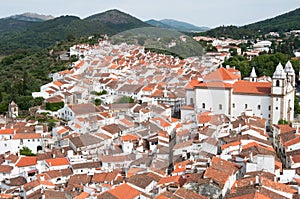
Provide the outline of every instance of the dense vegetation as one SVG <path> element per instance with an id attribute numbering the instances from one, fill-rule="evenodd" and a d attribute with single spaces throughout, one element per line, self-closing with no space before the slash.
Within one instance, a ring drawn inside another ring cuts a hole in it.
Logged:
<path id="1" fill-rule="evenodd" d="M 242 77 L 248 77 L 250 74 L 252 67 L 254 67 L 258 76 L 268 76 L 272 77 L 278 63 L 282 63 L 284 65 L 291 58 L 289 55 L 281 53 L 276 53 L 274 54 L 265 54 L 255 57 L 250 61 L 248 61 L 246 57 L 238 55 L 232 57 L 225 61 L 223 65 L 226 66 L 226 65 L 235 66 L 237 70 L 238 68 L 241 72 Z M 297 75 L 299 71 L 300 61 L 300 60 L 291 60 L 291 62 Z"/>
<path id="2" fill-rule="evenodd" d="M 263 35 L 270 32 L 277 32 L 281 33 L 290 31 L 291 30 L 299 30 L 300 28 L 300 8 L 298 8 L 298 9 L 276 17 L 255 23 L 239 27 L 235 26 L 221 26 L 207 31 L 203 33 L 198 33 L 194 35 L 205 35 L 218 38 L 223 37 L 229 37 L 235 39 L 240 39 L 245 38 L 245 39 L 258 37 L 259 35 Z"/>
<path id="3" fill-rule="evenodd" d="M 15 19 L 0 19 L 0 52 L 2 53 L 9 54 L 13 52 L 17 49 L 31 49 L 48 47 L 59 41 L 68 40 L 70 41 L 81 36 L 89 36 L 95 34 L 105 34 L 112 35 L 132 28 L 145 27 L 149 26 L 149 25 L 129 15 L 116 10 L 111 10 L 103 13 L 91 16 L 85 19 L 81 19 L 74 16 L 62 16 L 51 20 L 40 22 L 34 22 L 22 21 Z"/>
<path id="4" fill-rule="evenodd" d="M 158 53 L 165 53 L 183 58 L 194 56 L 201 56 L 203 52 L 202 46 L 197 42 L 188 36 L 187 36 L 182 33 L 176 31 L 159 28 L 153 27 L 147 27 L 145 28 L 138 28 L 126 31 L 123 32 L 112 37 L 112 41 L 117 44 L 125 42 L 131 44 L 136 44 L 144 46 L 147 50 L 154 51 Z"/>

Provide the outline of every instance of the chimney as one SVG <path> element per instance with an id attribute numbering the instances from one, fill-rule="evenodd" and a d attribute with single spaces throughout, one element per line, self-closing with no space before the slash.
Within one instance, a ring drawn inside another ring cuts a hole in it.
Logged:
<path id="1" fill-rule="evenodd" d="M 249 159 L 252 163 L 253 159 L 253 153 L 251 151 L 249 155 Z"/>
<path id="2" fill-rule="evenodd" d="M 255 179 L 255 184 L 258 185 L 259 185 L 259 176 L 256 176 Z"/>
<path id="3" fill-rule="evenodd" d="M 241 123 L 239 123 L 238 130 L 239 134 L 241 131 Z"/>
<path id="4" fill-rule="evenodd" d="M 274 182 L 277 182 L 277 176 L 274 176 Z"/>

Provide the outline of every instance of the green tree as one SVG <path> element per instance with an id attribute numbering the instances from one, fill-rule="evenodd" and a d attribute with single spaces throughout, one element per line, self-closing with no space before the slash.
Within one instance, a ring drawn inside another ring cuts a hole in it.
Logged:
<path id="1" fill-rule="evenodd" d="M 52 121 L 47 124 L 48 127 L 48 131 L 52 131 L 52 130 L 56 125 L 56 123 Z"/>
<path id="2" fill-rule="evenodd" d="M 278 124 L 289 124 L 289 122 L 283 119 L 280 119 L 278 122 Z"/>
<path id="3" fill-rule="evenodd" d="M 118 103 L 134 103 L 134 99 L 131 97 L 126 96 L 122 96 L 117 102 Z"/>
<path id="4" fill-rule="evenodd" d="M 236 48 L 230 48 L 229 51 L 231 55 L 231 56 L 235 56 L 238 55 L 237 50 Z"/>
<path id="5" fill-rule="evenodd" d="M 28 147 L 24 146 L 21 150 L 20 148 L 20 155 L 31 156 L 36 156 L 36 154 L 32 153 L 32 152 Z"/>
<path id="6" fill-rule="evenodd" d="M 97 98 L 97 99 L 94 100 L 95 105 L 97 106 L 101 105 L 102 101 L 102 100 Z"/>

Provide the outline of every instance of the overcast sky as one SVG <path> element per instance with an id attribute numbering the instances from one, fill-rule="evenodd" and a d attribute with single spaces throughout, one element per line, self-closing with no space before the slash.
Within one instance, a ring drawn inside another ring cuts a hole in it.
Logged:
<path id="1" fill-rule="evenodd" d="M 26 12 L 33 12 L 41 14 L 53 15 L 55 17 L 63 15 L 74 15 L 82 18 L 111 9 L 117 9 L 130 14 L 142 20 L 155 19 L 162 19 L 169 18 L 183 21 L 191 23 L 195 25 L 202 26 L 215 27 L 221 25 L 243 25 L 273 17 L 295 9 L 300 7 L 300 0 L 252 0 L 248 1 L 242 0 L 171 0 L 151 0 L 147 1 L 143 0 L 2 0 L 1 7 L 0 18 L 5 17 Z"/>

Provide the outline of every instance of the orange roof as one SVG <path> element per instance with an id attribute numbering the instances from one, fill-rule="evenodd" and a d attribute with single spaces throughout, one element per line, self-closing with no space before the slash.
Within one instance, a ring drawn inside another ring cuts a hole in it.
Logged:
<path id="1" fill-rule="evenodd" d="M 15 134 L 13 138 L 14 139 L 35 139 L 42 138 L 42 137 L 40 133 L 17 133 L 19 134 Z"/>
<path id="2" fill-rule="evenodd" d="M 289 146 L 296 144 L 300 142 L 300 136 L 298 135 L 297 134 L 295 138 L 284 143 L 284 146 L 288 147 Z"/>
<path id="3" fill-rule="evenodd" d="M 234 142 L 222 145 L 221 148 L 223 150 L 229 147 L 233 146 L 237 146 L 241 144 L 241 142 L 240 141 L 236 141 Z"/>
<path id="4" fill-rule="evenodd" d="M 249 148 L 256 146 L 254 147 L 260 147 L 268 150 L 272 152 L 276 152 L 274 150 L 274 148 L 261 145 L 256 142 L 252 142 L 250 143 L 249 143 L 243 146 L 242 148 L 243 150 Z"/>
<path id="5" fill-rule="evenodd" d="M 125 119 L 121 119 L 120 121 L 127 126 L 130 127 L 134 126 L 134 123 L 124 118 Z"/>
<path id="6" fill-rule="evenodd" d="M 180 176 L 169 176 L 162 178 L 158 181 L 157 185 L 166 185 L 176 183 L 174 184 L 179 184 L 183 185 L 185 180 L 181 177 L 183 176 L 178 175 Z"/>
<path id="7" fill-rule="evenodd" d="M 252 82 L 241 80 L 237 82 L 236 82 L 233 87 L 233 91 L 234 93 L 247 94 L 266 95 L 270 95 L 271 93 L 271 82 Z"/>
<path id="8" fill-rule="evenodd" d="M 291 132 L 296 131 L 296 129 L 287 124 L 280 124 L 278 125 L 274 124 L 274 126 L 278 128 L 280 130 L 280 134 Z"/>
<path id="9" fill-rule="evenodd" d="M 127 178 L 129 178 L 134 175 L 141 171 L 144 171 L 146 169 L 140 168 L 131 167 L 128 171 L 127 174 Z"/>
<path id="10" fill-rule="evenodd" d="M 6 134 L 7 135 L 14 134 L 14 132 L 18 129 L 0 129 L 0 135 L 5 135 Z"/>
<path id="11" fill-rule="evenodd" d="M 33 166 L 37 164 L 37 157 L 30 157 L 24 156 L 26 157 L 21 157 L 18 162 L 17 162 L 15 166 L 20 167 Z"/>
<path id="12" fill-rule="evenodd" d="M 199 81 L 195 79 L 192 79 L 189 83 L 185 88 L 188 89 L 192 89 L 197 85 L 199 84 Z"/>
<path id="13" fill-rule="evenodd" d="M 69 74 L 73 74 L 73 71 L 67 69 L 58 73 L 62 75 Z"/>
<path id="14" fill-rule="evenodd" d="M 204 178 L 210 178 L 214 180 L 219 183 L 220 187 L 222 187 L 223 188 L 229 177 L 233 175 L 239 170 L 240 166 L 232 162 L 224 160 L 220 158 L 214 156 L 211 161 L 211 163 L 209 167 L 206 170 L 204 174 Z"/>
<path id="15" fill-rule="evenodd" d="M 125 135 L 122 136 L 122 141 L 127 141 L 125 142 L 129 141 L 138 140 L 139 138 L 137 135 L 129 134 Z"/>
<path id="16" fill-rule="evenodd" d="M 228 83 L 220 82 L 203 82 L 201 83 L 200 83 L 196 85 L 195 86 L 195 87 L 206 88 L 228 88 L 226 89 L 230 88 L 233 88 L 233 85 Z"/>
<path id="17" fill-rule="evenodd" d="M 112 65 L 107 68 L 115 69 L 119 66 L 115 64 L 112 64 Z"/>
<path id="18" fill-rule="evenodd" d="M 119 199 L 133 199 L 140 195 L 141 193 L 141 192 L 125 183 L 113 189 L 108 191 L 111 194 Z"/>
<path id="19" fill-rule="evenodd" d="M 75 123 L 74 127 L 75 125 L 75 128 L 81 128 L 81 126 L 77 123 Z"/>
<path id="20" fill-rule="evenodd" d="M 212 118 L 210 115 L 205 115 L 201 114 L 197 116 L 198 123 L 200 124 L 204 124 L 210 122 Z"/>
<path id="21" fill-rule="evenodd" d="M 49 159 L 45 160 L 48 165 L 51 166 L 56 166 L 69 165 L 69 163 L 68 159 L 64 157 L 65 158 L 57 158 Z"/>
<path id="22" fill-rule="evenodd" d="M 59 134 L 61 135 L 62 134 L 69 131 L 67 130 L 69 129 L 63 128 L 59 130 L 58 133 Z"/>
<path id="23" fill-rule="evenodd" d="M 216 70 L 206 75 L 204 78 L 205 81 L 218 81 L 231 80 L 235 80 L 239 79 L 239 77 L 235 75 L 234 75 L 226 69 L 222 67 L 221 67 Z"/>
<path id="24" fill-rule="evenodd" d="M 90 194 L 86 192 L 82 192 L 81 194 L 74 198 L 77 199 L 85 199 L 89 197 L 90 195 Z"/>
<path id="25" fill-rule="evenodd" d="M 162 127 L 168 127 L 172 125 L 161 118 L 152 118 L 152 122 L 153 121 L 157 124 Z"/>
<path id="26" fill-rule="evenodd" d="M 54 81 L 53 84 L 59 87 L 61 87 L 63 84 L 62 83 L 58 81 Z"/>
<path id="27" fill-rule="evenodd" d="M 83 63 L 85 62 L 81 61 L 74 67 L 78 69 L 79 68 L 85 64 Z"/>

